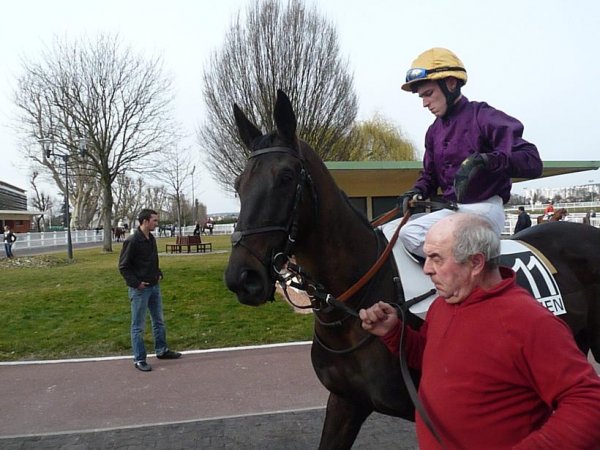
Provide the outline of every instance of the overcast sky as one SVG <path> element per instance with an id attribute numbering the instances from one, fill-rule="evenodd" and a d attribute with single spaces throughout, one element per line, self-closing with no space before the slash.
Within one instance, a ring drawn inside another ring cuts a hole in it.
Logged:
<path id="1" fill-rule="evenodd" d="M 548 161 L 599 160 L 600 125 L 596 108 L 600 103 L 600 2 L 589 0 L 570 2 L 550 0 L 489 2 L 480 0 L 428 1 L 366 0 L 322 0 L 308 1 L 336 26 L 343 55 L 349 60 L 359 98 L 359 119 L 367 119 L 378 113 L 400 126 L 407 137 L 422 151 L 424 135 L 433 118 L 415 96 L 400 90 L 406 70 L 417 55 L 429 47 L 440 46 L 450 48 L 464 61 L 470 79 L 462 92 L 471 100 L 484 101 L 520 119 L 525 125 L 524 137 L 537 145 L 543 159 Z M 0 32 L 0 180 L 28 189 L 28 170 L 23 167 L 19 146 L 10 124 L 15 114 L 12 96 L 21 67 L 21 57 L 36 59 L 44 45 L 50 45 L 56 35 L 76 39 L 84 33 L 91 37 L 97 32 L 119 32 L 123 42 L 142 52 L 162 55 L 176 87 L 176 115 L 191 135 L 203 119 L 204 105 L 201 93 L 203 67 L 212 51 L 220 48 L 235 13 L 249 4 L 248 0 L 175 0 L 171 1 L 137 0 L 22 0 L 2 4 L 3 23 Z M 195 182 L 196 197 L 207 205 L 209 214 L 237 210 L 239 205 L 236 199 L 221 191 L 204 168 L 197 167 Z M 528 186 L 565 186 L 600 181 L 600 173 L 595 171 L 524 183 Z M 200 160 L 200 151 L 193 137 L 189 144 L 195 147 Z M 512 191 L 521 194 L 522 184 Z"/>

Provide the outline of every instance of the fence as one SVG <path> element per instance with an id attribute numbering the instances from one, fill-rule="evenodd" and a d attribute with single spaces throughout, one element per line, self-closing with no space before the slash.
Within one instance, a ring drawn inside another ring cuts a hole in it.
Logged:
<path id="1" fill-rule="evenodd" d="M 51 232 L 34 232 L 17 234 L 17 242 L 16 247 L 21 248 L 33 248 L 57 246 L 67 244 L 67 231 L 53 231 Z M 104 237 L 104 230 L 74 230 L 71 232 L 73 244 L 96 242 L 102 242 Z M 512 235 L 517 221 L 517 214 L 507 213 L 504 228 L 502 235 L 507 236 Z M 213 235 L 233 234 L 235 224 L 215 224 L 213 231 Z M 565 219 L 566 221 L 583 223 L 584 213 L 570 213 Z M 186 226 L 181 229 L 183 235 L 192 235 L 195 227 L 193 226 Z M 600 218 L 590 218 L 591 225 L 600 228 Z M 535 219 L 536 217 L 532 216 L 532 225 L 536 226 Z M 159 238 L 158 229 L 153 233 Z M 169 230 L 167 236 L 171 235 Z"/>
<path id="2" fill-rule="evenodd" d="M 512 235 L 516 224 L 518 215 L 516 214 L 506 214 L 505 225 L 504 229 L 502 233 L 503 236 Z M 563 221 L 583 223 L 583 220 L 586 215 L 585 213 L 569 213 Z M 600 218 L 596 217 L 594 218 L 590 218 L 590 225 L 600 228 Z M 534 226 L 538 223 L 536 221 L 537 217 L 536 215 L 531 215 L 532 226 Z"/>
<path id="3" fill-rule="evenodd" d="M 67 245 L 67 230 L 63 231 L 33 232 L 17 234 L 16 248 L 35 248 L 56 246 L 63 245 Z M 103 242 L 104 230 L 71 230 L 72 244 L 80 243 Z"/>

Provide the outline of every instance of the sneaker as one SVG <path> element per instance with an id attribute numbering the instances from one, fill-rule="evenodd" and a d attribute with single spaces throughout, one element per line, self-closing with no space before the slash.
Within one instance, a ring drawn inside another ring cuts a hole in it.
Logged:
<path id="1" fill-rule="evenodd" d="M 152 370 L 152 367 L 145 361 L 139 361 L 134 364 L 137 369 L 144 372 L 148 372 Z"/>
<path id="2" fill-rule="evenodd" d="M 181 357 L 182 355 L 181 353 L 172 351 L 171 350 L 167 350 L 167 351 L 159 355 L 157 353 L 157 358 L 160 359 L 176 359 Z"/>

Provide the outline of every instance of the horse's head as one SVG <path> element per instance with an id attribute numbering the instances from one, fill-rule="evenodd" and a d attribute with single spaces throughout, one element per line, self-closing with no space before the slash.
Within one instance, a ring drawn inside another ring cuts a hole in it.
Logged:
<path id="1" fill-rule="evenodd" d="M 550 220 L 551 221 L 558 221 L 563 220 L 567 215 L 568 217 L 568 212 L 566 208 L 561 208 L 557 210 L 556 211 L 552 216 Z"/>
<path id="2" fill-rule="evenodd" d="M 232 236 L 232 250 L 225 274 L 225 281 L 228 288 L 237 294 L 239 301 L 244 304 L 256 306 L 273 299 L 277 272 L 292 253 L 294 245 L 308 225 L 303 217 L 311 216 L 302 212 L 315 205 L 316 200 L 302 150 L 306 145 L 296 137 L 296 118 L 289 99 L 282 91 L 278 91 L 274 112 L 276 131 L 265 135 L 234 105 L 234 115 L 241 139 L 250 152 L 244 171 L 236 180 L 235 187 L 241 203 L 241 207 L 236 229 Z"/>

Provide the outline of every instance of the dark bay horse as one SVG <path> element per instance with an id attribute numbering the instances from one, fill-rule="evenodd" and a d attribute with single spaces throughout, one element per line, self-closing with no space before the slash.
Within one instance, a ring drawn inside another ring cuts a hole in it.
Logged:
<path id="1" fill-rule="evenodd" d="M 120 242 L 121 238 L 124 238 L 126 234 L 126 230 L 125 229 L 120 227 L 115 227 L 117 228 L 113 228 L 113 233 L 114 239 L 118 242 Z"/>
<path id="2" fill-rule="evenodd" d="M 244 170 L 234 184 L 242 204 L 236 228 L 232 238 L 232 250 L 225 276 L 226 284 L 244 305 L 259 306 L 273 298 L 281 256 L 292 256 L 331 295 L 338 297 L 370 269 L 386 245 L 384 237 L 372 227 L 365 217 L 352 207 L 344 193 L 339 189 L 321 159 L 311 147 L 296 137 L 296 117 L 289 99 L 282 91 L 278 91 L 274 114 L 276 131 L 265 135 L 234 105 L 234 113 L 241 139 L 251 152 Z M 322 449 L 346 449 L 351 447 L 365 419 L 374 411 L 414 421 L 414 409 L 401 376 L 399 362 L 378 339 L 371 339 L 354 316 L 342 310 L 324 308 L 316 311 L 311 359 L 317 376 L 330 393 L 320 443 Z M 600 230 L 579 224 L 559 222 L 539 227 L 528 228 L 515 236 L 542 249 L 558 270 L 557 278 L 569 313 L 562 316 L 573 330 L 582 351 L 592 348 L 596 359 L 600 359 L 600 306 L 598 302 L 600 275 Z M 383 299 L 396 300 L 397 294 L 394 279 L 397 275 L 396 263 L 387 259 L 373 279 L 364 287 L 346 299 L 345 305 L 355 311 Z M 410 314 L 406 321 L 415 328 L 420 327 L 420 319 Z M 413 371 L 413 379 L 418 382 L 419 374 Z"/>

